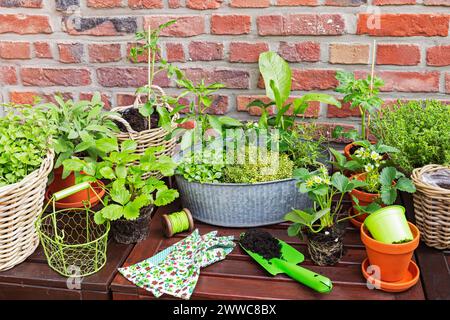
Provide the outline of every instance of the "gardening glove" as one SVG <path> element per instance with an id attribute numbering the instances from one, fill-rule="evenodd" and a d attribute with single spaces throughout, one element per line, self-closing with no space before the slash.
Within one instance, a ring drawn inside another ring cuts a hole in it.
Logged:
<path id="1" fill-rule="evenodd" d="M 160 297 L 164 293 L 185 299 L 189 299 L 197 283 L 201 268 L 224 259 L 234 248 L 233 236 L 225 237 L 216 237 L 216 230 L 203 236 L 199 235 L 198 230 L 195 230 L 190 236 L 150 258 L 130 267 L 119 269 L 120 273 L 133 283 L 142 288 L 153 293 L 156 297 Z"/>

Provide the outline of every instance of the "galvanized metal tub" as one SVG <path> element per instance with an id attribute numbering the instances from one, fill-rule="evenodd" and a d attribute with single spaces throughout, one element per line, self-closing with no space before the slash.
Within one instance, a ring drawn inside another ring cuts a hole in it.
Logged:
<path id="1" fill-rule="evenodd" d="M 288 179 L 266 182 L 250 184 L 230 183 L 206 183 L 190 182 L 180 175 L 176 175 L 175 177 L 183 207 L 189 208 L 194 218 L 206 223 L 219 226 L 230 227 L 253 227 L 279 223 L 282 222 L 285 214 L 294 208 L 303 209 L 311 207 L 312 201 L 308 198 L 307 194 L 302 194 L 298 192 L 295 179 Z"/>

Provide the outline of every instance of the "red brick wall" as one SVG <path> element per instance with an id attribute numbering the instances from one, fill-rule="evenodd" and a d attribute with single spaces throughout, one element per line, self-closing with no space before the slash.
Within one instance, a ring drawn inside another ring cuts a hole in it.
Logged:
<path id="1" fill-rule="evenodd" d="M 223 82 L 227 87 L 219 93 L 215 106 L 218 113 L 227 113 L 243 118 L 257 114 L 257 110 L 247 110 L 246 105 L 252 97 L 264 94 L 258 80 L 257 61 L 259 53 L 269 50 L 277 51 L 292 65 L 294 96 L 310 90 L 332 93 L 337 83 L 334 77 L 336 70 L 350 70 L 362 75 L 368 71 L 373 49 L 372 40 L 377 39 L 377 72 L 386 82 L 382 95 L 389 101 L 398 98 L 410 99 L 431 98 L 450 100 L 450 43 L 449 32 L 450 0 L 168 0 L 0 0 L 0 92 L 5 101 L 28 102 L 36 93 L 48 99 L 54 91 L 64 93 L 66 97 L 88 98 L 91 92 L 98 90 L 102 92 L 105 100 L 110 106 L 129 104 L 134 89 L 146 82 L 145 60 L 133 64 L 127 56 L 135 32 L 149 25 L 154 26 L 173 18 L 179 18 L 178 22 L 165 31 L 161 44 L 162 55 L 169 60 L 182 66 L 192 78 Z M 312 104 L 306 115 L 328 124 L 343 123 L 349 125 L 357 123 L 357 114 L 345 108 L 341 110 L 324 105 Z M 162 76 L 156 81 L 170 93 L 178 92 L 172 81 Z"/>

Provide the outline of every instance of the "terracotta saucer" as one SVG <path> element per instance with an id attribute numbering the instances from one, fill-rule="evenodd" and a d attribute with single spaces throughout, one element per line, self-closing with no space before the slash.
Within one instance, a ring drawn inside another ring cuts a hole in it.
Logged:
<path id="1" fill-rule="evenodd" d="M 413 286 L 419 281 L 420 271 L 417 265 L 414 261 L 410 261 L 406 275 L 402 280 L 395 282 L 389 282 L 378 280 L 376 280 L 369 275 L 366 271 L 369 265 L 369 261 L 367 257 L 361 265 L 361 269 L 364 277 L 368 280 L 375 286 L 379 287 L 380 290 L 387 292 L 402 292 L 407 290 Z"/>

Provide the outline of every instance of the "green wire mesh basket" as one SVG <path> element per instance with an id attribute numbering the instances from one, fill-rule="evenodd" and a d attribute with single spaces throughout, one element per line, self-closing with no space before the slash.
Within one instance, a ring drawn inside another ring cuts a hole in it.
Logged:
<path id="1" fill-rule="evenodd" d="M 108 237 L 110 226 L 109 222 L 99 225 L 94 222 L 94 213 L 89 207 L 55 210 L 55 201 L 56 201 L 91 186 L 86 182 L 71 187 L 54 194 L 39 217 L 36 222 L 36 228 L 48 263 L 51 268 L 60 274 L 66 277 L 84 277 L 96 273 L 106 264 L 107 258 L 107 249 Z M 50 203 L 54 204 L 52 212 L 45 212 Z"/>

